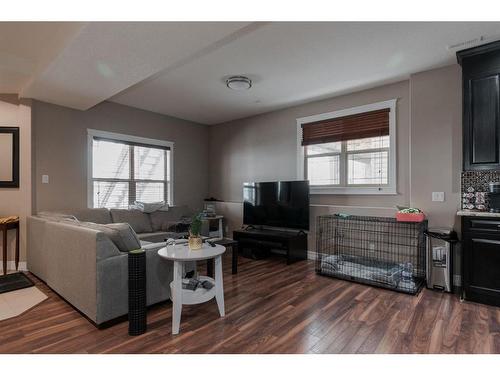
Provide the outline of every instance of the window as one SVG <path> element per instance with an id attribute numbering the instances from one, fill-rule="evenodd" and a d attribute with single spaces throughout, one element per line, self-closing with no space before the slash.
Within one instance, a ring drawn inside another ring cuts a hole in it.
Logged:
<path id="1" fill-rule="evenodd" d="M 345 110 L 297 119 L 298 139 L 298 178 L 310 180 L 311 194 L 396 194 L 395 121 L 396 99 L 384 102 L 377 103 Z"/>
<path id="2" fill-rule="evenodd" d="M 171 206 L 173 196 L 171 175 L 172 165 L 173 143 L 162 141 L 88 129 L 89 145 L 89 179 L 88 206 L 96 208 L 126 208 L 135 201 L 150 202 L 165 201 Z"/>

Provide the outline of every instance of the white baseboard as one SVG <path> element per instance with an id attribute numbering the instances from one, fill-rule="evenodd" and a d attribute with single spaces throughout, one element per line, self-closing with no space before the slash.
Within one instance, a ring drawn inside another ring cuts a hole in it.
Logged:
<path id="1" fill-rule="evenodd" d="M 21 271 L 28 271 L 26 262 L 19 262 L 18 266 L 18 270 Z M 15 261 L 7 261 L 7 270 L 11 271 L 14 270 L 15 270 Z M 0 265 L 1 268 L 3 266 L 1 265 Z"/>

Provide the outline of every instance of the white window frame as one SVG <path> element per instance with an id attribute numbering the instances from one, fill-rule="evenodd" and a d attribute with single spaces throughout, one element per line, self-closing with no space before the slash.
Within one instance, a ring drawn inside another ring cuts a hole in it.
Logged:
<path id="1" fill-rule="evenodd" d="M 385 101 L 379 102 L 331 112 L 299 118 L 296 119 L 297 123 L 297 178 L 302 180 L 308 177 L 304 175 L 306 170 L 305 165 L 306 160 L 304 146 L 302 146 L 302 125 L 308 123 L 320 121 L 388 108 L 390 109 L 389 116 L 389 151 L 388 184 L 380 186 L 340 186 L 328 185 L 322 186 L 316 185 L 310 185 L 310 194 L 317 194 L 366 195 L 397 195 L 397 168 L 396 145 L 396 116 L 397 98 Z"/>
<path id="2" fill-rule="evenodd" d="M 110 139 L 111 140 L 122 141 L 154 146 L 168 147 L 170 152 L 169 164 L 170 176 L 169 175 L 170 181 L 168 192 L 169 205 L 174 206 L 174 142 L 141 137 L 123 134 L 92 129 L 87 129 L 87 204 L 88 208 L 93 208 L 93 181 L 92 177 L 93 159 L 93 141 L 94 137 Z"/>

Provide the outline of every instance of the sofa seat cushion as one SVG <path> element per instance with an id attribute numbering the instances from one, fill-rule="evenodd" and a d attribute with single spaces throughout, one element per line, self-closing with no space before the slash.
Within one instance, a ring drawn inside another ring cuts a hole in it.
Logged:
<path id="1" fill-rule="evenodd" d="M 115 245 L 118 249 L 123 252 L 127 252 L 133 250 L 140 249 L 141 245 L 140 241 L 136 234 L 132 228 L 128 223 L 121 223 L 99 224 L 91 222 L 78 222 L 77 225 L 92 229 L 97 230 L 104 233 Z"/>
<path id="2" fill-rule="evenodd" d="M 157 251 L 166 246 L 166 242 L 152 242 L 150 243 L 144 244 L 142 247 L 142 249 L 148 251 L 155 250 Z"/>
<path id="3" fill-rule="evenodd" d="M 148 233 L 153 232 L 149 216 L 150 215 L 135 209 L 110 209 L 112 220 L 115 223 L 128 223 L 133 228 L 136 233 Z"/>
<path id="4" fill-rule="evenodd" d="M 109 209 L 105 208 L 88 208 L 86 209 L 81 209 L 74 212 L 74 216 L 80 221 L 85 222 L 91 222 L 101 224 L 109 224 L 113 222 L 111 216 Z"/>
<path id="5" fill-rule="evenodd" d="M 157 232 L 147 233 L 143 233 L 137 234 L 138 237 L 140 241 L 146 241 L 155 243 L 160 242 L 164 242 L 168 239 L 171 238 L 176 239 L 180 238 L 185 235 L 187 234 L 185 233 L 177 233 L 171 232 L 159 231 Z"/>

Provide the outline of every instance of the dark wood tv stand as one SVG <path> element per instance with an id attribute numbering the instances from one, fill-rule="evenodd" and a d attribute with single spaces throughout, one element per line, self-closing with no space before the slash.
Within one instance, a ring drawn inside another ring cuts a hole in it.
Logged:
<path id="1" fill-rule="evenodd" d="M 307 234 L 302 231 L 285 231 L 266 229 L 262 229 L 250 227 L 246 229 L 238 230 L 233 231 L 233 239 L 238 241 L 238 246 L 240 253 L 245 254 L 245 250 L 250 250 L 251 254 L 255 252 L 264 253 L 269 253 L 270 249 L 282 250 L 286 253 L 287 265 L 295 261 L 307 259 Z"/>

